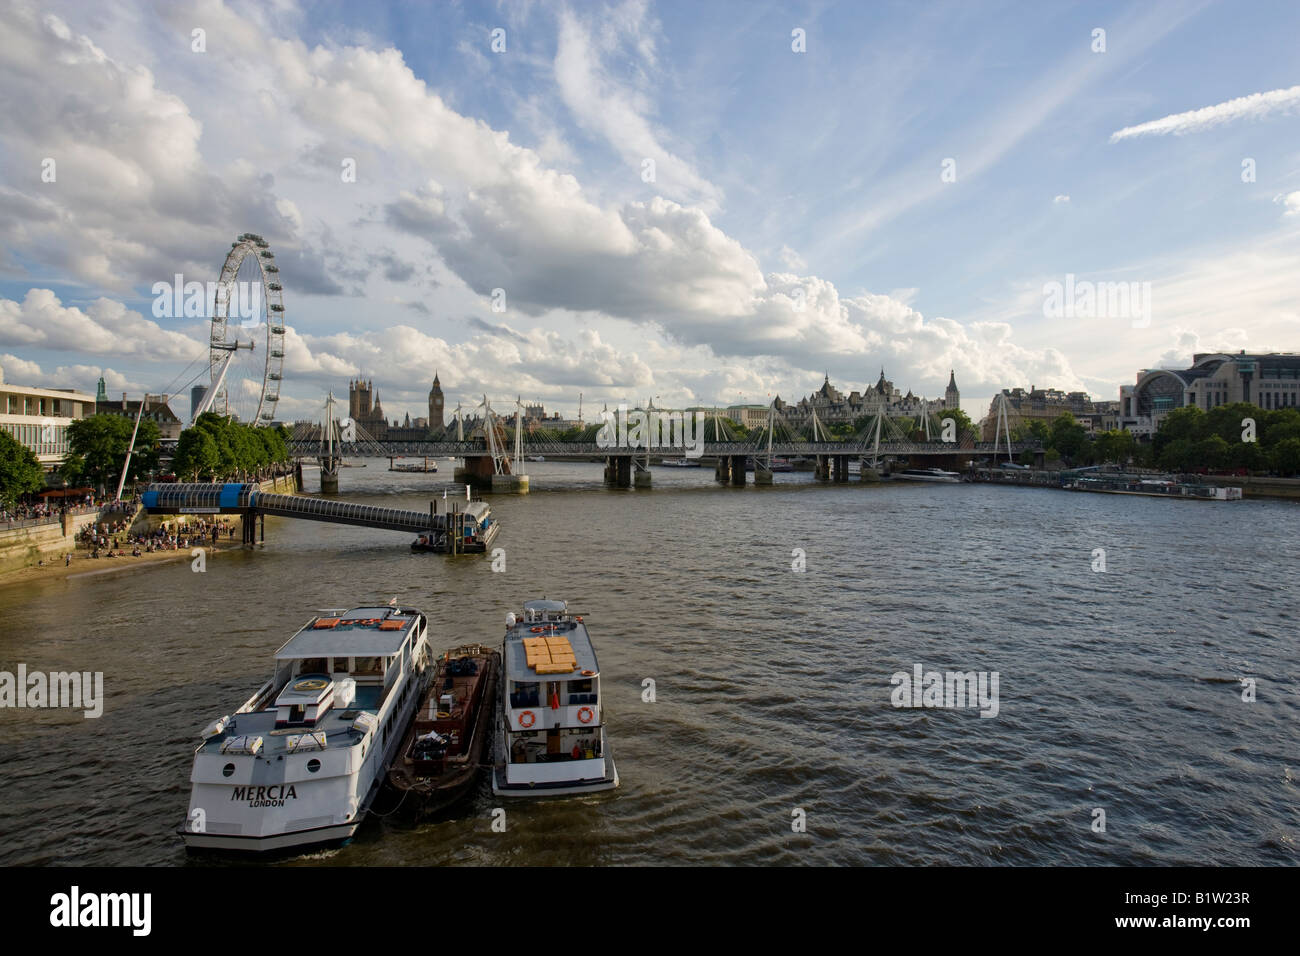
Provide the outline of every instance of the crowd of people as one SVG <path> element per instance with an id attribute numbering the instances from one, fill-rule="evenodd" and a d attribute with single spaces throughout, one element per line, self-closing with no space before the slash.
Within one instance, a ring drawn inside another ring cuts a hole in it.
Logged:
<path id="1" fill-rule="evenodd" d="M 131 500 L 112 498 L 97 498 L 89 493 L 82 497 L 70 497 L 59 499 L 56 504 L 53 499 L 42 499 L 27 502 L 21 501 L 8 505 L 0 505 L 0 524 L 36 520 L 53 520 L 68 512 L 82 514 L 95 509 L 112 512 L 133 513 L 139 504 L 139 496 Z"/>
<path id="2" fill-rule="evenodd" d="M 210 543 L 214 548 L 222 538 L 234 538 L 235 527 L 225 519 L 199 518 L 189 523 L 165 522 L 150 533 L 131 533 L 130 522 L 124 519 L 113 522 L 102 522 L 84 529 L 79 536 L 80 546 L 91 551 L 90 558 L 134 556 L 161 551 L 184 550 Z M 72 555 L 66 555 L 65 564 L 70 563 Z"/>

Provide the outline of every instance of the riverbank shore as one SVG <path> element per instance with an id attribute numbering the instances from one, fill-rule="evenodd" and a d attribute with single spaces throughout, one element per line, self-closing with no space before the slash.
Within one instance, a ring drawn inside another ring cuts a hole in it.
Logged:
<path id="1" fill-rule="evenodd" d="M 36 565 L 13 570 L 0 575 L 0 589 L 19 587 L 40 581 L 81 579 L 101 575 L 123 573 L 159 565 L 169 561 L 194 560 L 192 552 L 199 545 L 192 548 L 146 552 L 134 557 L 129 550 L 124 556 L 92 558 L 85 552 L 75 552 L 71 564 L 65 566 L 63 557 L 59 556 L 42 566 Z M 238 544 L 227 543 L 224 547 L 204 544 L 205 559 L 209 559 L 215 554 L 238 548 Z"/>

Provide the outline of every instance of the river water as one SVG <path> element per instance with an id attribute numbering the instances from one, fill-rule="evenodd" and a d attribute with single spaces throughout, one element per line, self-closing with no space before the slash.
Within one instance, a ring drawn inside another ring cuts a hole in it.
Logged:
<path id="1" fill-rule="evenodd" d="M 494 800 L 485 784 L 459 807 L 418 827 L 372 817 L 349 846 L 295 858 L 290 865 L 488 864 L 1295 864 L 1300 861 L 1300 746 L 1296 620 L 1300 511 L 1295 503 L 1173 501 L 983 485 L 817 485 L 810 474 L 777 474 L 774 487 L 719 488 L 710 469 L 654 470 L 654 490 L 605 490 L 598 464 L 531 463 L 532 495 L 492 497 L 507 567 L 493 574 L 490 558 L 409 554 L 406 535 L 269 518 L 265 546 L 214 555 L 200 575 L 184 560 L 133 571 L 0 588 L 0 669 L 103 671 L 107 705 L 99 720 L 64 711 L 0 710 L 0 864 L 188 864 L 176 831 L 187 811 L 190 765 L 200 728 L 240 704 L 269 674 L 272 652 L 319 608 L 397 599 L 430 614 L 434 646 L 499 641 L 506 612 L 532 597 L 564 598 L 587 619 L 601 662 L 608 731 L 623 784 L 612 793 L 563 800 Z M 891 674 L 935 670 L 998 672 L 998 714 L 982 718 L 977 708 L 894 707 Z M 342 498 L 420 510 L 451 485 L 448 475 L 394 474 L 377 462 L 342 471 Z M 506 807 L 506 832 L 492 830 L 493 807 Z M 1242 677 L 1254 679 L 1255 701 L 1244 701 Z"/>

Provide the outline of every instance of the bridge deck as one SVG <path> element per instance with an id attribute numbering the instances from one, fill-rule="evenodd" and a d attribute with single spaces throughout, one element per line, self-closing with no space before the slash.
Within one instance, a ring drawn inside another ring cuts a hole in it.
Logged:
<path id="1" fill-rule="evenodd" d="M 778 456 L 846 455 L 851 457 L 892 456 L 989 456 L 1007 452 L 1007 442 L 881 442 L 877 449 L 871 442 L 773 442 L 771 453 Z M 458 458 L 488 456 L 490 452 L 483 441 L 390 441 L 335 443 L 335 453 L 345 458 L 362 457 L 446 457 Z M 525 442 L 524 456 L 540 454 L 550 458 L 645 456 L 646 448 L 604 447 L 595 442 Z M 767 455 L 767 444 L 759 446 L 749 442 L 703 442 L 700 447 L 700 457 Z M 321 454 L 320 442 L 315 440 L 291 440 L 286 443 L 291 454 L 302 457 L 314 457 Z M 649 449 L 652 455 L 682 456 L 686 451 L 681 446 L 662 446 Z M 1010 447 L 1011 453 L 1038 450 L 1042 447 L 1038 442 L 1012 442 Z"/>
<path id="2" fill-rule="evenodd" d="M 415 534 L 446 530 L 449 518 L 446 512 L 435 514 L 303 496 L 260 492 L 255 484 L 176 483 L 151 485 L 142 497 L 144 508 L 152 514 L 220 513 L 231 514 L 254 511 L 270 515 L 391 530 Z"/>

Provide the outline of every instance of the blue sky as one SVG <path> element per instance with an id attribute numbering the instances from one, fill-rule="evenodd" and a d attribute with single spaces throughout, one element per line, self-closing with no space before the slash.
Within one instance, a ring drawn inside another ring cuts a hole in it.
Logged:
<path id="1" fill-rule="evenodd" d="M 305 418 L 357 373 L 375 379 L 389 415 L 420 412 L 435 367 L 455 400 L 538 398 L 569 415 L 583 402 L 646 398 L 678 404 L 791 399 L 814 389 L 824 371 L 846 389 L 872 383 L 882 365 L 899 386 L 936 396 L 954 368 L 968 413 L 980 415 L 996 388 L 1033 384 L 1085 389 L 1108 399 L 1140 369 L 1224 348 L 1296 350 L 1300 189 L 1300 100 L 1293 48 L 1300 12 L 1293 4 L 695 3 L 36 4 L 18 1 L 0 31 L 4 121 L 0 128 L 0 361 L 8 380 L 91 387 L 102 373 L 113 391 L 161 388 L 204 349 L 203 323 L 151 315 L 151 285 L 162 279 L 213 280 L 231 240 L 246 229 L 268 236 L 284 270 L 291 338 L 281 415 Z M 1044 283 L 1079 280 L 1150 283 L 1149 324 L 1121 315 L 1067 320 L 1044 315 Z M 43 158 L 60 160 L 59 183 L 40 182 Z M 358 182 L 339 182 L 342 159 L 356 159 Z M 506 311 L 492 311 L 491 289 L 505 289 Z M 206 53 L 192 51 L 193 28 L 205 29 Z M 793 29 L 804 30 L 806 53 L 792 51 Z M 1173 116 L 1160 130 L 1120 133 Z"/>

